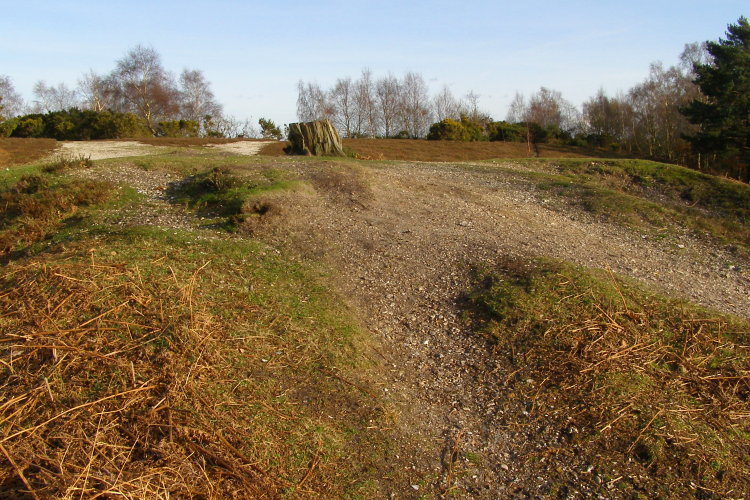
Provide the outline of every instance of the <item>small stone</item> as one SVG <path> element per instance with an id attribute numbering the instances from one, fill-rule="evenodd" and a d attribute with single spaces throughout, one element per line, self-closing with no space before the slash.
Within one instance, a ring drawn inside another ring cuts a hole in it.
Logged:
<path id="1" fill-rule="evenodd" d="M 411 485 L 411 487 L 415 490 L 419 490 L 420 488 L 420 486 L 418 485 Z"/>

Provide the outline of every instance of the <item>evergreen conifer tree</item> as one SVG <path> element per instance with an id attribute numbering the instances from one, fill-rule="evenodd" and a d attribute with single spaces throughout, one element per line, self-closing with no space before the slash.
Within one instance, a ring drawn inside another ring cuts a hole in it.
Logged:
<path id="1" fill-rule="evenodd" d="M 693 136 L 688 138 L 697 152 L 717 155 L 723 171 L 728 174 L 750 182 L 750 26 L 746 17 L 740 17 L 737 23 L 728 25 L 727 38 L 714 42 L 707 42 L 706 47 L 713 60 L 707 64 L 696 64 L 694 68 L 696 75 L 695 83 L 699 86 L 703 94 L 703 98 L 690 103 L 682 112 L 694 123 L 700 125 L 700 131 Z"/>

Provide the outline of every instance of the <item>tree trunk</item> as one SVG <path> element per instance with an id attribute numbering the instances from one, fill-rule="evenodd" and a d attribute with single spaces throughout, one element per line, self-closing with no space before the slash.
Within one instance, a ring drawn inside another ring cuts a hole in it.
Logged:
<path id="1" fill-rule="evenodd" d="M 287 153 L 292 154 L 315 156 L 345 156 L 340 137 L 335 129 L 329 120 L 319 120 L 310 122 L 289 124 L 289 140 L 291 144 L 286 150 Z"/>

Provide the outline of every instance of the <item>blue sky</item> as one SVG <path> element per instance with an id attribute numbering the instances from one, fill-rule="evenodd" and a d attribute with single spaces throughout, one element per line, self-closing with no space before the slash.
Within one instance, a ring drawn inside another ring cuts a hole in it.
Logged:
<path id="1" fill-rule="evenodd" d="M 685 43 L 718 39 L 741 15 L 750 16 L 748 1 L 660 1 L 594 1 L 570 0 L 563 2 L 525 0 L 503 1 L 348 1 L 332 0 L 273 2 L 233 1 L 169 1 L 0 0 L 0 74 L 10 76 L 16 88 L 28 101 L 35 81 L 74 86 L 84 72 L 108 73 L 127 50 L 138 44 L 153 46 L 161 55 L 165 68 L 177 74 L 184 68 L 202 69 L 227 113 L 243 119 L 265 117 L 280 123 L 296 121 L 296 81 L 316 81 L 326 88 L 339 77 L 357 77 L 366 66 L 377 78 L 390 72 L 398 76 L 408 71 L 421 72 L 434 94 L 447 84 L 457 97 L 472 90 L 479 95 L 479 106 L 496 119 L 503 119 L 516 90 L 529 95 L 542 86 L 558 90 L 577 107 L 601 87 L 611 94 L 626 90 L 647 76 L 650 62 L 676 63 Z"/>

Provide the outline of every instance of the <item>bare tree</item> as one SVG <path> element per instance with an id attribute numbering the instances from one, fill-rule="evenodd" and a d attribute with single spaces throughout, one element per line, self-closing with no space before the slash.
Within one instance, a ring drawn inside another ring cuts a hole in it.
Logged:
<path id="1" fill-rule="evenodd" d="M 527 107 L 525 111 L 524 121 L 535 123 L 544 128 L 552 126 L 561 126 L 562 120 L 562 111 L 559 104 L 562 99 L 560 92 L 541 87 L 539 91 L 531 96 Z"/>
<path id="2" fill-rule="evenodd" d="M 11 80 L 8 76 L 0 75 L 0 119 L 6 119 L 20 115 L 23 111 L 25 106 L 22 97 L 17 93 Z"/>
<path id="3" fill-rule="evenodd" d="M 446 84 L 444 85 L 441 91 L 433 97 L 432 104 L 434 117 L 437 122 L 447 118 L 458 120 L 461 114 L 466 111 L 466 107 L 460 100 L 456 99 Z"/>
<path id="4" fill-rule="evenodd" d="M 647 155 L 673 161 L 677 160 L 687 151 L 687 145 L 681 136 L 694 133 L 695 126 L 690 124 L 686 117 L 680 113 L 680 109 L 699 95 L 699 91 L 693 83 L 689 74 L 677 67 L 664 68 L 662 64 L 657 62 L 651 65 L 650 72 L 646 80 L 632 88 L 629 93 L 630 102 L 634 110 L 637 122 L 634 138 L 637 148 Z"/>
<path id="5" fill-rule="evenodd" d="M 84 74 L 78 82 L 78 92 L 83 108 L 99 112 L 103 111 L 111 106 L 106 99 L 108 95 L 105 78 L 90 71 Z"/>
<path id="6" fill-rule="evenodd" d="M 332 119 L 334 112 L 334 108 L 329 101 L 326 94 L 317 83 L 304 83 L 301 79 L 298 83 L 297 115 L 299 120 L 304 122 L 322 119 Z"/>
<path id="7" fill-rule="evenodd" d="M 709 63 L 711 59 L 711 56 L 707 49 L 706 43 L 701 43 L 696 42 L 686 44 L 680 56 L 679 70 L 692 81 L 696 76 L 694 69 L 695 65 L 704 65 Z"/>
<path id="8" fill-rule="evenodd" d="M 547 129 L 555 127 L 562 131 L 573 133 L 577 131 L 580 127 L 580 115 L 577 109 L 571 103 L 564 99 L 559 91 L 549 89 L 545 87 L 541 87 L 539 91 L 531 96 L 525 110 L 524 117 L 524 121 L 538 124 L 541 127 Z"/>
<path id="9" fill-rule="evenodd" d="M 222 116 L 210 121 L 210 133 L 219 137 L 234 138 L 259 138 L 259 133 L 251 119 L 242 120 L 231 116 Z"/>
<path id="10" fill-rule="evenodd" d="M 519 123 L 524 121 L 526 113 L 526 105 L 524 96 L 520 93 L 516 92 L 513 100 L 509 106 L 508 112 L 506 116 L 506 120 L 510 123 Z"/>
<path id="11" fill-rule="evenodd" d="M 63 82 L 55 86 L 47 85 L 44 81 L 40 80 L 34 85 L 33 92 L 35 98 L 32 108 L 35 112 L 41 113 L 66 110 L 79 106 L 79 101 L 78 96 L 76 91 L 67 87 Z"/>
<path id="12" fill-rule="evenodd" d="M 143 119 L 148 128 L 155 134 L 157 123 L 161 120 L 174 118 L 179 110 L 179 95 L 172 77 L 163 68 L 160 55 L 152 48 L 138 45 L 117 62 L 116 68 L 107 80 L 108 89 L 113 98 L 113 104 L 116 111 L 127 112 L 132 112 Z"/>
<path id="13" fill-rule="evenodd" d="M 480 119 L 480 113 L 478 103 L 480 95 L 476 94 L 472 89 L 465 96 L 467 103 L 467 105 L 469 116 L 472 120 L 477 121 Z"/>
<path id="14" fill-rule="evenodd" d="M 407 131 L 410 137 L 414 138 L 423 137 L 426 133 L 431 120 L 431 116 L 429 106 L 429 98 L 426 84 L 421 74 L 411 72 L 407 72 L 403 78 L 402 87 L 400 112 L 403 129 Z"/>
<path id="15" fill-rule="evenodd" d="M 217 119 L 222 116 L 222 107 L 216 100 L 208 82 L 200 70 L 191 70 L 185 69 L 181 74 L 179 80 L 180 87 L 179 92 L 180 98 L 181 118 L 195 121 L 205 128 L 205 122 Z M 205 129 L 201 132 L 205 133 Z"/>
<path id="16" fill-rule="evenodd" d="M 375 104 L 384 136 L 389 137 L 395 135 L 399 114 L 401 87 L 400 83 L 395 76 L 390 74 L 378 80 L 375 85 Z"/>
<path id="17" fill-rule="evenodd" d="M 629 99 L 625 96 L 608 97 L 602 88 L 598 93 L 583 104 L 582 120 L 585 131 L 597 145 L 607 147 L 614 143 L 627 148 L 632 145 L 631 139 L 633 135 L 632 126 L 633 109 Z"/>
<path id="18" fill-rule="evenodd" d="M 355 101 L 354 90 L 351 78 L 347 77 L 348 78 L 338 79 L 334 87 L 329 93 L 329 101 L 334 110 L 332 123 L 344 137 L 352 137 L 355 109 Z"/>
<path id="19" fill-rule="evenodd" d="M 356 134 L 359 136 L 374 136 L 377 132 L 377 118 L 374 93 L 374 85 L 372 79 L 372 75 L 369 69 L 363 69 L 361 76 L 355 83 L 354 87 L 355 93 L 354 92 L 356 115 Z"/>

